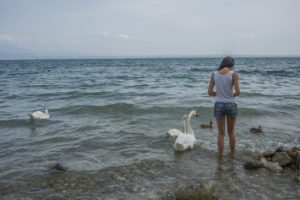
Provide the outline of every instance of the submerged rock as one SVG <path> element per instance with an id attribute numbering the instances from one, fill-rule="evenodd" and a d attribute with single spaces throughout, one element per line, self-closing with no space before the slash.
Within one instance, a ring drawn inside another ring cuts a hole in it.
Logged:
<path id="1" fill-rule="evenodd" d="M 213 199 L 213 195 L 216 185 L 215 181 L 210 180 L 208 181 L 201 182 L 199 181 L 195 181 L 179 186 L 176 191 L 175 194 L 177 200 L 209 200 Z"/>
<path id="2" fill-rule="evenodd" d="M 244 164 L 244 168 L 248 170 L 253 170 L 258 169 L 264 166 L 262 164 L 260 161 L 256 160 L 251 160 L 249 161 Z"/>
<path id="3" fill-rule="evenodd" d="M 158 196 L 158 200 L 176 200 L 176 198 L 175 193 L 170 190 L 166 189 L 165 190 L 159 191 L 158 194 L 159 198 Z"/>

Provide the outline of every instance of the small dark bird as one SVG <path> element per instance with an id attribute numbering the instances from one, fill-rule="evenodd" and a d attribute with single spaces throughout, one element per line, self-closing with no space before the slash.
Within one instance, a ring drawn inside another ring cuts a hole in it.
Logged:
<path id="1" fill-rule="evenodd" d="M 67 169 L 68 168 L 64 166 L 59 163 L 57 163 L 51 167 L 51 169 L 61 171 L 66 171 Z"/>
<path id="2" fill-rule="evenodd" d="M 260 124 L 258 128 L 255 127 L 251 128 L 250 127 L 250 132 L 253 133 L 263 133 L 263 131 L 261 126 Z"/>
<path id="3" fill-rule="evenodd" d="M 211 120 L 209 123 L 209 125 L 205 124 L 201 124 L 200 127 L 203 128 L 212 128 L 212 124 L 213 124 Z"/>

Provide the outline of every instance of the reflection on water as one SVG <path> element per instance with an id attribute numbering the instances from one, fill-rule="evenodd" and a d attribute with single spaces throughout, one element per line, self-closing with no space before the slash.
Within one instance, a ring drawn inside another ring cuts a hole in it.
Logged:
<path id="1" fill-rule="evenodd" d="M 36 133 L 37 131 L 37 126 L 35 120 L 30 120 L 30 128 L 32 133 Z"/>
<path id="2" fill-rule="evenodd" d="M 230 156 L 226 156 L 222 157 L 224 158 L 216 157 L 217 166 L 215 171 L 214 178 L 218 184 L 218 186 L 216 190 L 216 195 L 220 195 L 221 199 L 238 199 L 237 197 L 239 193 L 240 190 L 239 185 L 241 181 L 237 174 L 235 169 L 237 162 L 237 161 Z"/>

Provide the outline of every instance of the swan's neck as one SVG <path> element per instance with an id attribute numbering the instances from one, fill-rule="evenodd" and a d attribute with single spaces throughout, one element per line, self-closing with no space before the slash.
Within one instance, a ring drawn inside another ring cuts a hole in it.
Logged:
<path id="1" fill-rule="evenodd" d="M 184 133 L 187 133 L 186 122 L 186 118 L 184 118 L 183 121 L 184 129 Z"/>
<path id="2" fill-rule="evenodd" d="M 187 119 L 187 130 L 188 134 L 190 134 L 194 135 L 194 133 L 191 126 L 191 122 L 192 114 L 189 114 L 188 118 Z"/>

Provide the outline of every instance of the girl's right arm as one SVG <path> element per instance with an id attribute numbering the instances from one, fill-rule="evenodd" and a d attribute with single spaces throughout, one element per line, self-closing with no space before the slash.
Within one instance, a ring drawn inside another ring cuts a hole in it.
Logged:
<path id="1" fill-rule="evenodd" d="M 234 96 L 239 96 L 240 94 L 240 90 L 239 77 L 237 73 L 235 71 L 233 74 L 233 82 L 235 93 L 234 91 Z"/>

